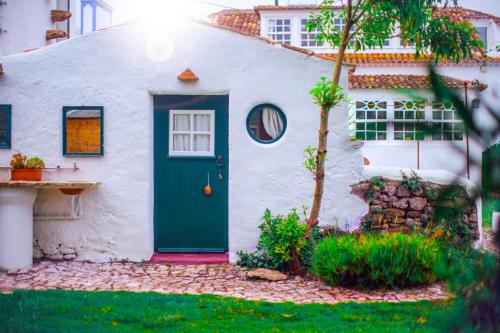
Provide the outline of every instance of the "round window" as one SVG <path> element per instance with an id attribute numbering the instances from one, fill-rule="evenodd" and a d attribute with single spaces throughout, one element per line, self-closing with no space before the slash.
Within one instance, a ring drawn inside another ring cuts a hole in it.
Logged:
<path id="1" fill-rule="evenodd" d="M 247 120 L 247 129 L 251 137 L 259 143 L 273 143 L 280 139 L 283 135 L 286 129 L 286 117 L 282 110 L 271 104 L 262 104 L 253 108 L 248 115 Z"/>

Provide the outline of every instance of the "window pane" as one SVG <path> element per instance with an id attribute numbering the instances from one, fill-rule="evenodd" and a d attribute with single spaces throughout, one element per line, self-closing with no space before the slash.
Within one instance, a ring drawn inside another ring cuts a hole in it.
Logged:
<path id="1" fill-rule="evenodd" d="M 173 150 L 176 151 L 190 151 L 190 135 L 188 134 L 173 134 Z"/>
<path id="2" fill-rule="evenodd" d="M 263 106 L 258 106 L 251 110 L 247 119 L 247 129 L 255 140 L 262 143 L 270 143 L 275 141 L 281 137 L 285 131 L 285 127 L 286 121 L 284 113 L 278 108 L 272 105 L 261 105 Z"/>
<path id="3" fill-rule="evenodd" d="M 174 117 L 173 131 L 190 131 L 191 125 L 190 126 L 191 115 L 189 114 L 175 114 Z"/>
<path id="4" fill-rule="evenodd" d="M 94 109 L 73 109 L 65 108 L 63 109 L 65 120 L 64 124 L 65 128 L 65 154 L 102 154 L 101 129 L 101 113 L 102 109 L 98 108 Z"/>
<path id="5" fill-rule="evenodd" d="M 487 40 L 488 40 L 487 31 L 487 27 L 476 27 L 476 29 L 479 35 L 479 39 L 483 42 L 483 46 L 487 49 L 488 45 Z"/>
<path id="6" fill-rule="evenodd" d="M 454 140 L 458 140 L 459 141 L 463 140 L 463 132 L 454 132 Z"/>
<path id="7" fill-rule="evenodd" d="M 195 114 L 194 117 L 194 131 L 206 131 L 206 132 L 210 131 L 210 125 L 211 116 L 209 115 Z"/>
<path id="8" fill-rule="evenodd" d="M 193 138 L 193 150 L 196 151 L 204 151 L 209 152 L 210 150 L 210 135 L 206 134 L 195 134 Z"/>
<path id="9" fill-rule="evenodd" d="M 442 112 L 440 111 L 433 111 L 432 114 L 433 116 L 433 120 L 441 120 L 442 118 Z"/>
<path id="10" fill-rule="evenodd" d="M 374 132 L 368 132 L 366 133 L 367 139 L 368 140 L 376 140 L 376 133 Z"/>

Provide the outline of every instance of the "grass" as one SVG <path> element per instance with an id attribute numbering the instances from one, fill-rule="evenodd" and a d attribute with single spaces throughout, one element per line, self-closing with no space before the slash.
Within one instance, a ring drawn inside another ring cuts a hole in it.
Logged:
<path id="1" fill-rule="evenodd" d="M 165 295 L 153 293 L 107 292 L 91 292 L 52 290 L 50 291 L 16 291 L 11 294 L 0 294 L 0 332 L 104 332 L 151 332 L 155 331 L 182 332 L 397 332 L 437 332 L 429 326 L 428 319 L 434 306 L 431 302 L 399 303 L 348 303 L 336 305 L 275 303 L 259 302 L 205 295 L 200 296 L 184 295 Z"/>

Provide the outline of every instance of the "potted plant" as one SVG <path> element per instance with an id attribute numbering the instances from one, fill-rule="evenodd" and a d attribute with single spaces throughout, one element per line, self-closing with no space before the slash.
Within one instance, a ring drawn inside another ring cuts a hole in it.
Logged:
<path id="1" fill-rule="evenodd" d="M 10 163 L 12 169 L 11 172 L 11 180 L 18 181 L 20 180 L 25 181 L 40 181 L 42 177 L 41 170 L 46 166 L 43 160 L 37 157 L 33 157 L 28 159 L 26 156 L 18 152 L 18 153 L 13 154 L 12 159 Z"/>

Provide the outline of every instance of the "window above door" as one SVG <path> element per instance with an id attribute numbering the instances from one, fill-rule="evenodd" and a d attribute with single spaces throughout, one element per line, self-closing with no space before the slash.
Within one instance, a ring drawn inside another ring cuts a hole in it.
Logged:
<path id="1" fill-rule="evenodd" d="M 215 110 L 169 110 L 169 156 L 214 156 L 215 136 Z"/>

